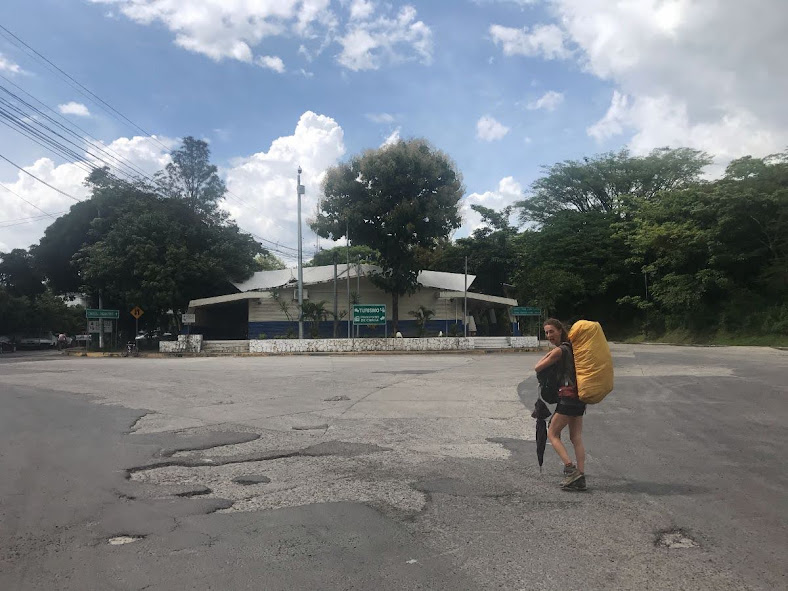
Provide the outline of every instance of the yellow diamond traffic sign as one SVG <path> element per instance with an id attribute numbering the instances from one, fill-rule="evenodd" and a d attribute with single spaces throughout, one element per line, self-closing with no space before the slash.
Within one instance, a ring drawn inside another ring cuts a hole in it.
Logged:
<path id="1" fill-rule="evenodd" d="M 130 313 L 135 319 L 139 319 L 144 313 L 144 312 L 139 306 L 135 306 L 130 312 Z"/>

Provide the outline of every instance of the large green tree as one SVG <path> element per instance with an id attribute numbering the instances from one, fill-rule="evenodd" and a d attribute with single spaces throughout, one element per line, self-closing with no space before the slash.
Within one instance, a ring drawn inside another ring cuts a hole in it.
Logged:
<path id="1" fill-rule="evenodd" d="M 140 194 L 117 219 L 117 223 L 98 240 L 83 247 L 74 257 L 84 284 L 93 293 L 100 289 L 109 300 L 127 309 L 138 304 L 152 318 L 161 317 L 170 310 L 174 311 L 176 321 L 191 299 L 221 293 L 229 281 L 240 281 L 250 276 L 258 267 L 254 257 L 263 250 L 251 236 L 240 231 L 236 225 L 208 223 L 180 200 L 160 199 L 156 195 Z"/>
<path id="2" fill-rule="evenodd" d="M 621 225 L 633 260 L 637 261 L 650 279 L 649 295 L 627 297 L 626 302 L 651 311 L 665 320 L 668 328 L 684 328 L 697 332 L 721 329 L 730 331 L 769 332 L 788 331 L 788 216 L 788 156 L 780 155 L 764 159 L 745 158 L 734 161 L 728 166 L 725 177 L 717 181 L 662 194 L 659 199 L 640 203 L 632 220 Z"/>
<path id="3" fill-rule="evenodd" d="M 227 190 L 224 182 L 219 175 L 217 167 L 210 163 L 210 151 L 207 142 L 189 136 L 183 139 L 181 147 L 171 153 L 172 161 L 166 165 L 165 169 L 154 175 L 159 191 L 167 197 L 182 200 L 191 211 L 211 220 L 220 221 L 226 219 L 227 214 L 218 209 L 219 201 L 223 198 Z"/>
<path id="4" fill-rule="evenodd" d="M 420 138 L 396 143 L 352 157 L 349 161 L 327 171 L 323 184 L 324 199 L 321 212 L 311 227 L 321 236 L 335 240 L 349 233 L 352 243 L 376 249 L 380 254 L 381 272 L 371 277 L 377 286 L 393 296 L 392 314 L 394 329 L 398 329 L 399 311 L 399 297 L 418 290 L 419 249 L 432 249 L 462 223 L 458 206 L 464 191 L 461 176 L 449 157 Z"/>
<path id="5" fill-rule="evenodd" d="M 630 197 L 638 197 L 647 200 L 652 199 L 661 192 L 683 188 L 697 183 L 704 168 L 711 163 L 711 159 L 706 153 L 688 148 L 660 148 L 645 156 L 634 156 L 627 150 L 602 154 L 580 160 L 568 160 L 543 168 L 544 174 L 531 185 L 529 195 L 517 204 L 521 221 L 542 223 L 560 211 L 573 210 L 583 213 L 592 211 L 609 212 L 621 212 L 626 209 Z"/>
<path id="6" fill-rule="evenodd" d="M 34 257 L 25 249 L 15 249 L 5 253 L 0 253 L 0 285 L 4 286 L 11 295 L 33 297 L 45 291 L 44 274 L 35 266 Z"/>

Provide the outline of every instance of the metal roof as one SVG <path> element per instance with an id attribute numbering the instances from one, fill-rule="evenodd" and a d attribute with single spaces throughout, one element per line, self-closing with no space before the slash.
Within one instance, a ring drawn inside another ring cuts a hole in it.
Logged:
<path id="1" fill-rule="evenodd" d="M 279 287 L 297 285 L 297 269 L 292 268 L 282 270 L 266 271 L 257 272 L 246 281 L 232 284 L 241 292 L 268 290 Z M 464 274 L 424 270 L 419 273 L 418 281 L 422 286 L 451 291 L 464 291 Z M 304 285 L 333 282 L 334 274 L 334 265 L 325 266 L 309 267 L 303 267 L 303 279 Z M 382 269 L 376 265 L 362 264 L 358 273 L 359 265 L 350 264 L 349 277 L 354 278 L 359 274 L 363 277 Z M 348 276 L 348 264 L 338 264 L 337 269 L 338 278 L 345 280 Z M 468 274 L 468 287 L 470 287 L 477 276 Z"/>

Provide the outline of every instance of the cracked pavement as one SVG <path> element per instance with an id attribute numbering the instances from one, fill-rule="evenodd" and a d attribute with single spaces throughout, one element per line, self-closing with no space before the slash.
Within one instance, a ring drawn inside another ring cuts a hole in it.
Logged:
<path id="1" fill-rule="evenodd" d="M 785 378 L 788 374 L 788 354 L 770 349 L 614 346 L 617 390 L 601 405 L 590 408 L 585 425 L 590 492 L 576 495 L 558 490 L 560 463 L 548 448 L 544 474 L 538 472 L 530 411 L 536 392 L 531 370 L 538 354 L 142 359 L 94 359 L 53 357 L 0 361 L 0 589 L 491 589 L 665 589 L 770 589 L 786 587 L 787 477 L 775 469 L 788 442 Z M 663 532 L 679 532 L 693 543 L 656 544 Z"/>

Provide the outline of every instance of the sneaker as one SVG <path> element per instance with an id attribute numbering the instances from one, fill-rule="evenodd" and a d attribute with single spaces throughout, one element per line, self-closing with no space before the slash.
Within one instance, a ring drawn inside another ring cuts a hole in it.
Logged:
<path id="1" fill-rule="evenodd" d="M 584 475 L 578 470 L 576 466 L 572 465 L 573 466 L 566 466 L 564 470 L 564 478 L 561 485 L 564 488 Z"/>
<path id="2" fill-rule="evenodd" d="M 573 491 L 586 491 L 587 489 L 586 480 L 584 474 L 581 474 L 578 478 L 574 480 L 570 483 L 562 486 L 562 490 Z"/>

